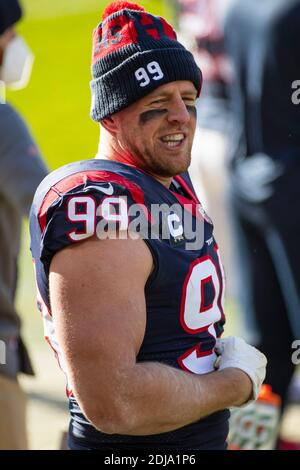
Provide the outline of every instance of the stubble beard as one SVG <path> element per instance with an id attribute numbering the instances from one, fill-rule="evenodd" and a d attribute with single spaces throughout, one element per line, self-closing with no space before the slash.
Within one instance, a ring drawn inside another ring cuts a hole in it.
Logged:
<path id="1" fill-rule="evenodd" d="M 185 152 L 184 156 L 169 156 L 171 155 L 164 156 L 158 152 L 154 154 L 154 151 L 151 151 L 146 148 L 144 152 L 142 153 L 136 148 L 131 149 L 135 158 L 137 162 L 137 166 L 146 172 L 150 174 L 159 176 L 164 177 L 171 178 L 186 171 L 189 167 L 191 162 L 191 144 Z"/>

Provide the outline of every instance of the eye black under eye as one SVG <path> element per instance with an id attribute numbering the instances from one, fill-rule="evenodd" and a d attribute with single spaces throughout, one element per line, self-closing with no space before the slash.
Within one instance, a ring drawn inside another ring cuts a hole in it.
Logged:
<path id="1" fill-rule="evenodd" d="M 167 110 L 165 109 L 154 109 L 152 110 L 146 111 L 140 114 L 140 116 L 139 120 L 141 124 L 144 124 L 151 120 L 161 116 L 162 115 L 167 113 Z"/>
<path id="2" fill-rule="evenodd" d="M 151 120 L 159 117 L 167 113 L 167 109 L 154 109 L 152 110 L 146 111 L 140 114 L 139 120 L 140 124 L 144 125 L 145 124 Z M 186 107 L 190 115 L 191 115 L 196 118 L 197 116 L 196 106 L 188 105 L 186 104 Z"/>

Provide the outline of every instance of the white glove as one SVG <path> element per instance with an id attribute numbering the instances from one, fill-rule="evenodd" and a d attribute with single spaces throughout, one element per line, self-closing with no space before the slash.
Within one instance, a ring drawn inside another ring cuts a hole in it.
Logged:
<path id="1" fill-rule="evenodd" d="M 217 339 L 215 348 L 215 352 L 219 355 L 214 366 L 220 370 L 231 367 L 243 370 L 251 379 L 253 386 L 253 394 L 251 398 L 247 403 L 257 399 L 261 386 L 265 378 L 267 360 L 264 354 L 263 354 L 254 347 L 246 343 L 242 338 L 230 336 L 229 337 Z"/>

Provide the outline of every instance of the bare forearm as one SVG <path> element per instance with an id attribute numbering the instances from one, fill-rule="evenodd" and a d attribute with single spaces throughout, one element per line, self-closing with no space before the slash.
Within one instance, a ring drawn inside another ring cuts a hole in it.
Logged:
<path id="1" fill-rule="evenodd" d="M 162 364 L 154 363 L 139 364 L 123 373 L 119 385 L 116 399 L 120 405 L 120 413 L 115 420 L 113 418 L 105 427 L 104 432 L 134 435 L 143 435 L 160 433 L 177 429 L 227 407 L 240 404 L 246 401 L 251 391 L 251 381 L 245 373 L 237 369 L 229 369 L 219 372 L 214 372 L 200 376 L 182 371 Z M 92 423 L 101 429 L 102 421 L 98 423 L 96 416 Z"/>
<path id="2" fill-rule="evenodd" d="M 245 346 L 231 341 L 221 344 L 220 368 L 225 370 L 204 375 L 196 375 L 158 363 L 135 363 L 144 340 L 147 323 L 145 286 L 153 267 L 152 255 L 142 240 L 121 239 L 117 240 L 90 240 L 71 248 L 67 248 L 56 254 L 52 261 L 49 283 L 51 306 L 55 329 L 67 369 L 68 380 L 83 413 L 95 427 L 107 433 L 137 435 L 161 433 L 177 429 L 227 407 L 245 403 L 252 392 L 252 376 L 240 370 L 241 363 L 247 366 L 242 370 L 251 370 L 255 380 L 262 375 L 264 367 L 257 358 L 253 361 L 253 353 L 245 352 Z"/>

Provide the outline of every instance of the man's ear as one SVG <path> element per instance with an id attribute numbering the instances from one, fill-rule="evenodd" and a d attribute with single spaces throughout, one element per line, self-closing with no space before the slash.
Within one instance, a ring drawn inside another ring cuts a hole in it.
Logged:
<path id="1" fill-rule="evenodd" d="M 114 136 L 116 135 L 117 131 L 117 127 L 116 120 L 111 116 L 110 116 L 106 118 L 102 120 L 101 119 L 101 124 L 108 132 Z"/>

